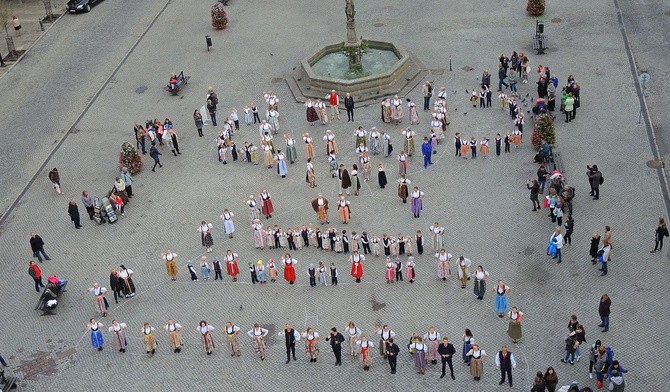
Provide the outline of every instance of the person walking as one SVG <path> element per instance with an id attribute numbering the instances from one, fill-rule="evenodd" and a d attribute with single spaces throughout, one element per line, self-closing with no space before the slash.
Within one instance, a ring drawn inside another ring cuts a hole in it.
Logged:
<path id="1" fill-rule="evenodd" d="M 48 174 L 48 177 L 52 183 L 54 187 L 55 192 L 60 195 L 62 193 L 59 173 L 57 168 L 53 168 Z"/>
<path id="2" fill-rule="evenodd" d="M 600 299 L 599 306 L 599 315 L 602 323 L 597 326 L 603 328 L 601 332 L 607 332 L 609 329 L 609 319 L 611 311 L 610 310 L 611 304 L 611 300 L 607 294 L 603 294 Z"/>
<path id="3" fill-rule="evenodd" d="M 344 105 L 347 112 L 348 119 L 348 123 L 349 121 L 353 122 L 354 120 L 354 100 L 350 93 L 346 93 L 344 101 Z"/>
<path id="4" fill-rule="evenodd" d="M 152 170 L 155 173 L 155 169 L 156 165 L 157 165 L 162 168 L 162 163 L 161 165 L 159 156 L 162 155 L 158 150 L 156 146 L 155 141 L 152 141 L 149 154 L 152 159 L 154 160 L 154 164 Z"/>
<path id="5" fill-rule="evenodd" d="M 386 356 L 389 362 L 391 374 L 396 374 L 397 360 L 397 356 L 400 350 L 397 344 L 395 343 L 393 338 L 389 338 L 386 347 Z M 423 369 L 425 372 L 425 355 L 424 358 L 423 365 Z"/>
<path id="6" fill-rule="evenodd" d="M 80 229 L 81 227 L 80 221 L 80 217 L 77 204 L 75 199 L 71 199 L 71 200 L 68 205 L 68 213 L 72 222 L 74 223 L 76 229 Z"/>
<path id="7" fill-rule="evenodd" d="M 338 332 L 336 326 L 331 328 L 330 336 L 325 339 L 326 341 L 330 341 L 330 344 L 336 359 L 335 366 L 341 366 L 342 364 L 341 359 L 341 355 L 342 349 L 341 345 L 345 340 L 344 336 Z"/>
<path id="8" fill-rule="evenodd" d="M 99 351 L 102 351 L 104 342 L 103 336 L 100 330 L 103 326 L 103 324 L 97 321 L 93 317 L 86 325 L 86 331 L 90 331 L 91 335 L 90 335 L 92 346 Z"/>
<path id="9" fill-rule="evenodd" d="M 39 262 L 43 262 L 42 257 L 47 261 L 51 259 L 44 250 L 44 242 L 40 236 L 35 232 L 31 232 L 30 235 L 31 235 L 30 242 L 31 248 L 33 253 L 33 257 L 37 258 Z"/>
<path id="10" fill-rule="evenodd" d="M 39 293 L 41 287 L 45 287 L 43 283 L 42 282 L 42 274 L 40 268 L 33 262 L 35 261 L 30 261 L 29 264 L 29 268 L 28 272 L 31 277 L 33 278 L 36 291 L 37 292 Z"/>
<path id="11" fill-rule="evenodd" d="M 655 248 L 649 253 L 654 253 L 657 251 L 662 251 L 663 243 L 664 238 L 670 236 L 665 220 L 662 216 L 661 218 L 659 218 L 658 226 L 655 232 Z"/>
<path id="12" fill-rule="evenodd" d="M 587 175 L 589 179 L 590 187 L 591 188 L 590 195 L 593 196 L 593 200 L 599 200 L 599 187 L 604 182 L 602 174 L 599 170 L 597 165 L 589 166 L 587 164 Z"/>
<path id="13" fill-rule="evenodd" d="M 107 294 L 107 290 L 105 287 L 101 287 L 98 283 L 94 283 L 94 285 L 88 288 L 87 291 L 93 293 L 97 308 L 103 318 L 107 316 L 107 309 L 110 307 L 106 299 Z"/>
<path id="14" fill-rule="evenodd" d="M 506 77 L 507 79 L 507 74 L 506 69 L 502 66 L 504 65 L 500 64 L 499 67 L 498 75 L 499 79 L 498 91 L 502 91 L 502 87 L 503 85 L 507 88 L 510 86 L 506 83 L 505 82 Z"/>
<path id="15" fill-rule="evenodd" d="M 532 180 L 529 179 L 526 185 L 527 187 L 530 191 L 530 199 L 533 205 L 533 209 L 530 211 L 536 211 L 541 209 L 541 206 L 539 200 L 540 186 L 537 180 L 534 179 Z"/>
<path id="16" fill-rule="evenodd" d="M 444 378 L 445 376 L 446 365 L 449 365 L 451 379 L 455 380 L 452 360 L 453 356 L 456 352 L 454 346 L 449 342 L 447 337 L 443 337 L 442 342 L 438 346 L 437 350 L 441 358 L 442 370 L 440 378 Z"/>
<path id="17" fill-rule="evenodd" d="M 282 331 L 277 334 L 280 336 L 284 336 L 285 340 L 286 352 L 287 359 L 286 364 L 290 363 L 292 357 L 294 361 L 296 361 L 295 350 L 295 343 L 300 340 L 300 334 L 297 330 L 293 329 L 289 323 L 287 323 Z"/>
<path id="18" fill-rule="evenodd" d="M 503 345 L 501 349 L 496 356 L 495 360 L 496 366 L 500 369 L 501 375 L 501 379 L 498 385 L 502 385 L 505 381 L 506 375 L 510 387 L 513 387 L 512 371 L 516 366 L 516 362 L 513 353 L 509 352 L 507 346 Z"/>

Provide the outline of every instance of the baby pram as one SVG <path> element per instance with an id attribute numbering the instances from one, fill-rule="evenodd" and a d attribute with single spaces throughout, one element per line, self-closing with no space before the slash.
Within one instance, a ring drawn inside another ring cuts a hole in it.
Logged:
<path id="1" fill-rule="evenodd" d="M 108 222 L 111 223 L 115 223 L 118 219 L 113 206 L 112 205 L 110 201 L 107 197 L 103 197 L 102 200 L 102 209 L 107 217 Z"/>

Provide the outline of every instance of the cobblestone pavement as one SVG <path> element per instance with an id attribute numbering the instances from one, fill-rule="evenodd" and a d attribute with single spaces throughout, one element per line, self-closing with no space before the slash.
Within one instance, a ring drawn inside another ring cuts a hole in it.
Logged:
<path id="1" fill-rule="evenodd" d="M 272 169 L 235 162 L 224 166 L 216 162 L 213 126 L 205 127 L 205 138 L 197 138 L 190 113 L 202 105 L 209 84 L 219 90 L 219 118 L 224 119 L 228 109 L 256 101 L 260 106 L 262 92 L 271 89 L 279 95 L 282 130 L 321 136 L 327 127 L 336 131 L 342 163 L 355 164 L 351 134 L 355 125 L 383 127 L 391 132 L 398 151 L 401 126 L 382 126 L 376 106 L 359 109 L 353 126 L 340 119 L 326 126 L 306 126 L 303 106 L 294 103 L 281 77 L 318 46 L 345 38 L 341 3 L 329 3 L 310 8 L 294 3 L 231 2 L 229 29 L 212 33 L 205 9 L 188 0 L 173 0 L 45 167 L 59 167 L 65 196 L 55 197 L 43 172 L 1 227 L 0 244 L 11 258 L 0 286 L 8 295 L 0 306 L 3 317 L 3 351 L 26 389 L 84 390 L 113 384 L 118 390 L 212 389 L 219 385 L 246 390 L 311 390 L 439 388 L 441 383 L 466 391 L 500 389 L 493 356 L 504 343 L 517 355 L 514 390 L 529 390 L 534 372 L 554 365 L 561 384 L 592 385 L 585 358 L 573 366 L 560 364 L 568 316 L 575 313 L 585 326 L 588 343 L 601 338 L 630 371 L 627 378 L 631 390 L 660 390 L 658 376 L 668 367 L 647 354 L 640 341 L 666 347 L 669 339 L 660 332 L 669 307 L 656 301 L 652 288 L 666 289 L 667 254 L 649 254 L 655 222 L 665 212 L 655 171 L 644 164 L 651 156 L 643 127 L 636 124 L 637 103 L 612 3 L 551 4 L 545 20 L 552 48 L 540 58 L 529 49 L 534 22 L 517 2 L 502 1 L 497 9 L 460 0 L 438 13 L 428 12 L 434 4 L 424 1 L 395 4 L 357 4 L 358 31 L 365 37 L 392 40 L 414 52 L 429 68 L 437 86 L 449 86 L 450 132 L 489 137 L 512 126 L 504 110 L 471 108 L 467 98 L 483 69 L 495 70 L 499 52 L 528 51 L 532 66 L 548 63 L 564 82 L 573 73 L 582 86 L 582 106 L 572 124 L 555 123 L 569 181 L 576 187 L 574 244 L 564 248 L 564 263 L 558 265 L 544 254 L 553 227 L 545 212 L 531 213 L 525 181 L 536 173 L 529 142 L 506 156 L 472 160 L 455 159 L 451 142 L 440 145 L 432 167 L 424 171 L 419 154 L 410 159 L 409 178 L 426 193 L 423 215 L 416 219 L 396 195 L 395 186 L 380 190 L 374 179 L 363 185 L 360 196 L 351 196 L 352 219 L 349 225 L 339 225 L 331 209 L 331 221 L 337 229 L 411 234 L 437 220 L 447 228 L 446 248 L 455 255 L 464 255 L 490 272 L 489 287 L 500 278 L 513 288 L 509 300 L 526 314 L 523 343 L 512 345 L 506 334 L 506 322 L 495 316 L 490 291 L 481 303 L 473 297 L 471 289 L 461 290 L 456 279 L 438 280 L 431 254 L 417 256 L 417 282 L 386 285 L 382 258 L 367 258 L 362 284 L 352 282 L 346 256 L 306 249 L 292 253 L 297 260 L 298 284 L 250 285 L 245 262 L 280 258 L 282 251 L 254 250 L 243 199 L 265 187 L 272 193 L 277 213 L 267 223 L 285 227 L 317 222 L 308 202 L 316 193 L 304 184 L 304 153 L 283 180 Z M 378 324 L 390 324 L 403 349 L 412 332 L 424 333 L 431 324 L 451 339 L 459 352 L 462 330 L 469 327 L 488 354 L 483 380 L 476 384 L 461 361 L 455 360 L 456 381 L 439 379 L 439 368 L 431 364 L 425 376 L 416 375 L 408 353 L 401 352 L 397 376 L 388 376 L 388 367 L 377 354 L 371 372 L 364 372 L 355 358 L 345 358 L 342 368 L 334 368 L 329 346 L 322 341 L 319 361 L 312 365 L 301 351 L 297 362 L 285 366 L 283 341 L 275 335 L 286 321 L 300 329 L 312 325 L 323 337 L 333 325 L 341 328 L 352 319 L 370 336 Z M 111 189 L 120 142 L 131 139 L 132 124 L 150 117 L 171 118 L 180 134 L 182 155 L 175 158 L 163 147 L 163 167 L 154 174 L 145 167 L 134 182 L 134 197 L 117 224 L 98 226 L 85 219 L 82 230 L 73 230 L 66 215 L 66 202 L 86 188 L 97 195 Z M 93 351 L 82 325 L 95 314 L 94 301 L 84 289 L 96 280 L 107 285 L 107 270 L 122 263 L 134 270 L 138 296 L 112 305 L 106 326 L 115 318 L 129 324 L 127 354 L 115 353 L 108 336 L 104 352 Z M 26 271 L 29 231 L 40 231 L 52 260 L 41 266 L 44 273 L 70 279 L 56 316 L 40 317 L 33 309 L 36 297 Z M 204 254 L 196 228 L 202 219 L 215 222 L 213 259 L 230 248 L 241 255 L 243 273 L 239 282 L 187 281 L 185 263 Z M 220 330 L 229 319 L 247 330 L 257 321 L 270 331 L 266 361 L 260 362 L 247 339 L 242 339 L 242 358 L 229 358 Z M 184 326 L 185 349 L 174 355 L 160 332 L 158 353 L 150 359 L 143 352 L 140 329 L 145 320 L 158 327 L 171 317 Z M 602 231 L 606 224 L 613 227 L 614 248 L 609 276 L 603 278 L 589 262 L 588 245 L 591 232 Z M 337 287 L 309 288 L 306 267 L 319 261 L 338 264 L 341 284 Z M 328 177 L 323 142 L 316 140 L 317 190 L 334 204 L 338 185 Z M 203 318 L 216 327 L 217 348 L 211 358 L 203 354 L 194 327 Z M 597 163 L 605 177 L 599 202 L 588 198 L 585 165 Z M 612 329 L 606 334 L 598 332 L 597 301 L 606 291 L 613 300 Z M 161 90 L 168 73 L 183 70 L 193 78 L 178 98 Z M 176 283 L 167 280 L 159 253 L 169 245 L 179 256 L 180 277 Z M 224 238 L 218 217 L 225 207 L 235 213 L 236 238 Z M 392 186 L 397 177 L 396 159 L 374 157 L 372 163 L 384 162 Z M 243 126 L 235 140 L 257 142 L 257 128 Z M 214 49 L 206 53 L 203 35 L 212 34 Z M 521 97 L 536 90 L 532 83 L 519 85 Z M 426 128 L 426 113 L 420 112 L 422 123 L 414 129 L 422 136 Z M 406 20 L 418 10 L 426 10 L 419 23 Z M 417 89 L 408 96 L 420 103 L 421 93 Z"/>

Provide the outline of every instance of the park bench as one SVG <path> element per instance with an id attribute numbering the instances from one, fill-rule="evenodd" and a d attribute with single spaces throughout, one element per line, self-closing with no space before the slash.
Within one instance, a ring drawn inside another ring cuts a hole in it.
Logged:
<path id="1" fill-rule="evenodd" d="M 545 54 L 545 50 L 547 49 L 548 42 L 548 38 L 546 35 L 542 34 L 538 34 L 533 37 L 533 49 L 536 50 L 538 55 L 541 54 Z"/>
<path id="2" fill-rule="evenodd" d="M 173 95 L 178 95 L 179 92 L 183 86 L 187 84 L 190 78 L 190 76 L 185 76 L 183 72 L 182 70 L 176 78 L 176 83 L 174 84 L 174 88 L 171 89 L 169 85 L 165 86 L 165 90 L 169 92 Z"/>
<path id="3" fill-rule="evenodd" d="M 0 391 L 9 391 L 9 390 L 17 388 L 17 383 L 18 379 L 15 377 L 6 375 L 5 373 L 5 369 L 0 369 Z"/>
<path id="4" fill-rule="evenodd" d="M 60 302 L 58 299 L 65 290 L 66 292 L 65 287 L 68 285 L 66 280 L 62 287 L 52 283 L 48 283 L 44 289 L 39 299 L 35 310 L 40 310 L 43 312 L 42 315 L 52 315 Z M 58 302 L 50 305 L 48 302 L 51 300 L 55 300 Z"/>

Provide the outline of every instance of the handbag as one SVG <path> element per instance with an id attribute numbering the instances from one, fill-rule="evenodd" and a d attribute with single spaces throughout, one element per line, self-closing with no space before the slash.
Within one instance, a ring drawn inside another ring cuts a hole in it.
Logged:
<path id="1" fill-rule="evenodd" d="M 555 257 L 557 254 L 557 247 L 556 243 L 552 242 L 551 242 L 548 247 L 548 255 L 552 256 L 550 257 Z"/>
<path id="2" fill-rule="evenodd" d="M 544 208 L 549 208 L 550 204 L 549 200 L 549 196 L 546 196 L 544 202 Z"/>

